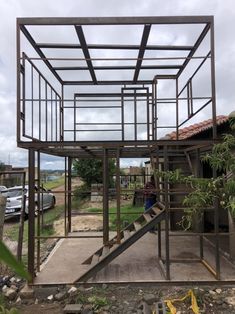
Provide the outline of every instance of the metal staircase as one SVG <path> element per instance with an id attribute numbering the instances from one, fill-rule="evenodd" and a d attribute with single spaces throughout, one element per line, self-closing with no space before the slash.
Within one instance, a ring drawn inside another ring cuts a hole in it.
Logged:
<path id="1" fill-rule="evenodd" d="M 90 265 L 90 267 L 83 275 L 78 278 L 75 282 L 84 282 L 92 277 L 99 271 L 133 244 L 139 239 L 146 233 L 151 230 L 159 223 L 165 218 L 165 211 L 164 206 L 159 201 L 141 215 L 133 222 L 121 231 L 121 240 L 119 244 L 117 241 L 117 236 L 111 239 L 108 244 L 103 246 L 99 249 L 87 259 L 82 263 Z"/>

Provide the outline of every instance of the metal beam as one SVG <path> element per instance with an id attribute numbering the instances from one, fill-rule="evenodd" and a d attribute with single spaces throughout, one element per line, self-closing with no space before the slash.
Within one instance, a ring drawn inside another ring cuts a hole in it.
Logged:
<path id="1" fill-rule="evenodd" d="M 75 93 L 74 95 L 75 99 L 76 97 L 81 98 L 81 97 L 84 98 L 100 98 L 98 97 L 107 98 L 111 98 L 115 97 L 122 98 L 120 97 L 124 94 L 120 93 Z M 138 93 L 137 96 L 139 97 L 143 97 L 148 95 L 149 96 L 152 94 L 150 93 Z M 133 93 L 124 93 L 125 97 L 133 97 Z"/>
<path id="2" fill-rule="evenodd" d="M 131 80 L 113 80 L 115 81 L 109 80 L 105 80 L 101 81 L 97 81 L 97 84 L 100 85 L 129 85 L 144 84 L 148 85 L 152 84 L 152 80 L 139 80 L 138 82 L 134 82 Z M 64 81 L 64 85 L 92 85 L 95 83 L 92 81 Z M 157 77 L 160 79 L 175 79 L 176 77 L 176 75 L 161 75 Z"/>
<path id="3" fill-rule="evenodd" d="M 186 58 L 186 59 L 183 64 L 181 69 L 179 70 L 177 74 L 177 78 L 179 77 L 189 62 L 191 57 L 193 57 L 194 54 L 198 48 L 208 32 L 211 26 L 209 22 L 205 27 L 200 35 L 197 40 L 195 44 L 193 49 L 190 52 Z"/>
<path id="4" fill-rule="evenodd" d="M 53 149 L 56 147 L 70 147 L 72 151 L 76 147 L 88 146 L 92 147 L 106 147 L 113 148 L 129 146 L 147 146 L 152 145 L 153 148 L 159 145 L 160 146 L 166 145 L 169 146 L 183 146 L 204 145 L 208 145 L 222 142 L 218 139 L 214 140 L 213 139 L 195 140 L 189 140 L 185 139 L 186 140 L 140 140 L 136 141 L 132 140 L 120 141 L 112 140 L 114 141 L 78 141 L 75 143 L 74 141 L 54 142 L 56 141 L 36 142 L 20 141 L 18 146 L 24 148 L 36 148 L 34 149 L 42 148 L 47 149 L 45 148 Z"/>
<path id="5" fill-rule="evenodd" d="M 212 21 L 213 17 L 214 16 L 208 15 L 204 16 L 153 16 L 125 17 L 70 17 L 54 18 L 50 17 L 42 18 L 17 18 L 19 24 L 30 25 L 126 25 L 149 24 L 195 24 L 208 23 Z"/>
<path id="6" fill-rule="evenodd" d="M 121 50 L 139 50 L 139 45 L 129 45 L 99 44 L 87 44 L 88 49 L 100 49 Z M 36 43 L 36 44 L 38 48 L 51 49 L 82 49 L 82 46 L 78 44 L 55 43 Z M 193 46 L 185 45 L 174 46 L 172 45 L 148 45 L 147 47 L 146 45 L 146 50 L 168 50 L 172 51 L 176 50 L 177 51 L 185 51 L 193 49 Z"/>
<path id="7" fill-rule="evenodd" d="M 147 47 L 147 43 L 149 35 L 151 29 L 151 25 L 149 24 L 148 24 L 144 26 L 144 28 L 143 32 L 140 46 L 138 55 L 138 59 L 136 63 L 136 67 L 134 75 L 133 80 L 135 83 L 137 82 L 140 70 L 142 64 L 142 60 L 144 56 L 146 45 Z"/>
<path id="8" fill-rule="evenodd" d="M 37 47 L 36 43 L 31 35 L 25 27 L 26 26 L 21 25 L 20 28 L 23 33 L 35 50 L 42 59 L 49 69 L 60 83 L 62 84 L 62 82 L 63 82 L 61 78 L 58 74 L 54 69 L 50 62 L 46 59 L 46 57 L 43 52 L 42 52 L 40 48 Z"/>
<path id="9" fill-rule="evenodd" d="M 93 66 L 93 69 L 96 70 L 133 70 L 137 68 L 134 66 L 127 66 L 123 65 L 121 66 Z M 141 70 L 162 69 L 180 69 L 183 67 L 180 65 L 144 65 L 146 66 L 141 66 Z M 54 67 L 54 70 L 59 71 L 70 71 L 85 70 L 89 70 L 88 68 L 84 66 L 79 66 L 81 67 Z"/>
<path id="10" fill-rule="evenodd" d="M 80 25 L 76 25 L 75 27 L 77 35 L 79 39 L 84 56 L 86 58 L 86 62 L 92 78 L 94 84 L 97 84 L 97 81 L 93 66 L 91 60 L 89 60 L 90 58 L 89 49 L 88 49 L 84 34 L 81 26 Z"/>

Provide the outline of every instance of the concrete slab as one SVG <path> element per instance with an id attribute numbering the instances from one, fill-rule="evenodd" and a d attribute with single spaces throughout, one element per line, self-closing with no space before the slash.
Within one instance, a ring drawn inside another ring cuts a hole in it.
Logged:
<path id="1" fill-rule="evenodd" d="M 107 266 L 96 274 L 96 276 L 89 281 L 94 283 L 105 282 L 109 283 L 116 282 L 164 282 L 165 280 L 162 274 L 158 263 L 157 254 L 157 248 L 158 242 L 157 235 L 152 233 L 147 233 L 133 245 L 114 260 Z M 35 285 L 54 284 L 71 284 L 91 266 L 83 265 L 82 262 L 98 249 L 102 244 L 102 238 L 82 238 L 73 239 L 72 238 L 60 240 L 57 245 L 51 253 L 47 261 L 43 266 L 35 281 Z M 172 281 L 181 281 L 185 282 L 192 281 L 208 281 L 215 282 L 214 276 L 199 262 L 179 262 L 172 263 L 170 268 Z M 194 259 L 199 258 L 199 238 L 187 236 L 188 237 L 170 237 L 170 258 L 175 259 Z M 221 255 L 221 280 L 235 280 L 235 266 Z M 204 244 L 205 259 L 213 266 L 215 265 L 215 256 L 213 246 L 206 240 Z M 165 257 L 164 246 L 164 231 L 162 237 L 162 256 Z M 101 236 L 100 232 L 86 232 L 86 235 L 94 235 Z M 84 232 L 80 233 L 79 232 L 75 235 L 85 235 Z"/>

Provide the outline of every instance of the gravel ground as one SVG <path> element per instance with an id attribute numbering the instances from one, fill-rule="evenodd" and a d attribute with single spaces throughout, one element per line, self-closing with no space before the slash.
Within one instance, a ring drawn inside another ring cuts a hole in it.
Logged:
<path id="1" fill-rule="evenodd" d="M 87 314 L 93 314 L 97 313 L 104 314 L 156 314 L 156 306 L 162 305 L 163 301 L 167 299 L 182 298 L 191 288 L 196 298 L 201 313 L 210 314 L 235 314 L 235 288 L 231 287 L 219 287 L 214 286 L 204 287 L 178 287 L 160 286 L 134 285 L 108 285 L 106 284 L 94 286 L 62 287 L 52 287 L 36 288 L 33 295 L 29 296 L 25 296 L 23 292 L 20 292 L 23 282 L 15 280 L 9 279 L 2 284 L 2 292 L 6 299 L 9 307 L 15 307 L 23 314 L 48 314 L 46 313 L 57 314 L 62 313 L 65 306 L 75 305 L 80 310 L 76 313 Z M 191 301 L 188 297 L 185 301 L 174 303 L 178 314 L 188 314 L 193 313 L 191 307 Z M 11 290 L 15 289 L 15 293 Z"/>

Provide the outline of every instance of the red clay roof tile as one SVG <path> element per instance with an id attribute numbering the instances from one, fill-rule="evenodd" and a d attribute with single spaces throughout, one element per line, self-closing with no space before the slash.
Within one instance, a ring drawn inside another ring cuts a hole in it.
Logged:
<path id="1" fill-rule="evenodd" d="M 180 140 L 189 138 L 199 133 L 209 129 L 212 128 L 213 124 L 212 118 L 207 120 L 203 121 L 189 126 L 182 129 L 179 129 L 179 138 Z M 216 121 L 217 125 L 219 125 L 227 121 L 228 121 L 229 117 L 224 115 L 221 115 L 216 117 Z M 175 140 L 176 138 L 176 133 L 175 131 L 173 132 L 168 134 L 165 136 L 171 140 Z"/>

